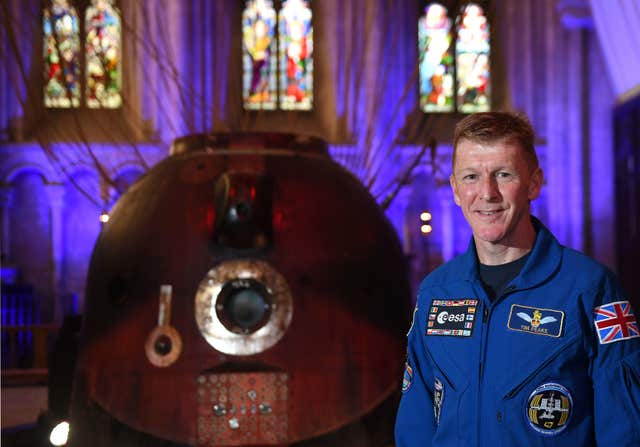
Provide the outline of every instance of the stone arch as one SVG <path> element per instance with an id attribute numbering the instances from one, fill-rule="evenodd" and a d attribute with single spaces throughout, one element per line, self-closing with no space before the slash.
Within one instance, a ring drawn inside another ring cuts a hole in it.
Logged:
<path id="1" fill-rule="evenodd" d="M 116 169 L 113 170 L 114 174 L 112 177 L 116 184 L 116 188 L 111 191 L 109 206 L 111 208 L 115 203 L 137 179 L 146 173 L 146 169 L 141 164 L 134 162 L 126 162 L 118 165 Z"/>
<path id="2" fill-rule="evenodd" d="M 126 172 L 133 171 L 138 171 L 142 174 L 146 173 L 147 169 L 143 164 L 138 161 L 129 159 L 121 162 L 112 166 L 110 170 L 113 177 L 119 176 Z"/>
<path id="3" fill-rule="evenodd" d="M 84 192 L 90 195 L 98 202 L 103 202 L 102 193 L 102 182 L 99 174 L 94 166 L 86 163 L 78 163 L 68 167 L 66 178 L 64 180 L 64 184 L 68 187 L 82 188 Z M 85 185 L 81 180 L 82 178 L 89 176 L 95 180 L 95 184 Z M 78 190 L 81 194 L 83 193 Z"/>
<path id="4" fill-rule="evenodd" d="M 14 182 L 17 177 L 24 173 L 36 173 L 42 176 L 45 184 L 59 183 L 61 179 L 57 172 L 54 171 L 51 166 L 49 166 L 27 162 L 20 162 L 9 166 L 2 174 L 1 178 L 3 184 L 8 185 Z"/>

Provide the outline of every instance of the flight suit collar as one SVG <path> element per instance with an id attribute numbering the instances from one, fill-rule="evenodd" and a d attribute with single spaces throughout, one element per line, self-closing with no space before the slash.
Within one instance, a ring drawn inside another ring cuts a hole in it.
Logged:
<path id="1" fill-rule="evenodd" d="M 533 248 L 528 260 L 519 275 L 512 281 L 512 285 L 517 289 L 522 289 L 533 287 L 549 278 L 560 266 L 562 255 L 562 247 L 549 230 L 535 217 L 531 216 L 532 223 L 537 233 Z M 466 273 L 466 280 L 474 282 L 479 281 L 478 265 L 479 263 L 473 236 L 471 238 L 468 248 L 463 257 L 464 268 L 463 269 Z"/>

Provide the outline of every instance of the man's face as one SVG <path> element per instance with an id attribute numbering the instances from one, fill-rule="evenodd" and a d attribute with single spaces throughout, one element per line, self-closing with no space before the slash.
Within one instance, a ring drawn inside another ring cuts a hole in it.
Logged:
<path id="1" fill-rule="evenodd" d="M 483 241 L 487 243 L 521 247 L 526 243 L 527 229 L 530 210 L 529 201 L 538 197 L 542 182 L 542 172 L 539 167 L 532 171 L 528 163 L 523 149 L 516 143 L 504 140 L 488 143 L 479 143 L 466 140 L 460 140 L 457 147 L 455 163 L 450 180 L 456 204 L 460 206 L 466 219 L 470 225 L 477 244 Z"/>

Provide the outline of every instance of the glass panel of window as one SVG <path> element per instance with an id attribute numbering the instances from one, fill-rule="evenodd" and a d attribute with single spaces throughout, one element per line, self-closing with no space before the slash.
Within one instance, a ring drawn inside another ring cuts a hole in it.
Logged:
<path id="1" fill-rule="evenodd" d="M 442 4 L 432 3 L 425 8 L 425 14 L 420 17 L 418 26 L 419 54 L 420 61 L 419 68 L 420 108 L 425 112 L 452 112 L 454 108 L 454 70 L 452 28 L 452 22 L 448 15 L 448 11 Z"/>
<path id="2" fill-rule="evenodd" d="M 461 14 L 458 18 L 457 23 L 456 58 L 457 88 L 457 109 L 465 114 L 490 110 L 490 57 L 489 25 L 481 7 L 473 2 L 463 7 Z"/>
<path id="3" fill-rule="evenodd" d="M 120 13 L 113 5 L 111 0 L 92 0 L 91 5 L 87 8 L 85 16 L 85 29 L 86 69 L 85 73 L 86 85 L 86 103 L 89 108 L 118 108 L 122 105 L 121 92 L 121 28 Z"/>
<path id="4" fill-rule="evenodd" d="M 53 0 L 44 8 L 43 19 L 44 43 L 44 105 L 48 108 L 63 108 L 78 107 L 80 103 L 80 70 L 79 57 L 80 45 L 78 16 L 74 7 L 66 0 Z"/>
<path id="5" fill-rule="evenodd" d="M 248 0 L 242 15 L 243 39 L 243 101 L 245 109 L 261 109 L 272 110 L 276 108 L 277 100 L 276 67 L 277 62 L 275 33 L 276 25 L 276 13 L 271 0 Z"/>
<path id="6" fill-rule="evenodd" d="M 282 3 L 282 7 L 279 13 L 280 72 L 280 108 L 284 110 L 310 110 L 313 105 L 313 43 L 312 12 L 310 6 L 310 1 L 300 0 L 287 0 Z"/>

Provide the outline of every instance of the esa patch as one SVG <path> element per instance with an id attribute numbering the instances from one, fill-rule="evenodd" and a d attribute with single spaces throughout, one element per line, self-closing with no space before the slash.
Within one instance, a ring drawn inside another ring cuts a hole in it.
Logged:
<path id="1" fill-rule="evenodd" d="M 539 433 L 548 436 L 553 436 L 563 431 L 566 427 L 572 412 L 573 403 L 571 395 L 567 389 L 561 385 L 556 383 L 546 383 L 537 387 L 530 395 L 527 401 L 526 408 L 526 416 L 530 426 L 534 430 Z"/>
<path id="2" fill-rule="evenodd" d="M 433 403 L 434 413 L 436 425 L 439 425 L 439 421 L 441 412 L 442 404 L 444 397 L 444 386 L 441 381 L 437 378 L 435 378 L 434 387 Z"/>
<path id="3" fill-rule="evenodd" d="M 408 361 L 405 364 L 405 368 L 403 378 L 402 387 L 402 391 L 403 393 L 409 390 L 410 387 L 412 383 L 413 375 L 413 370 Z"/>
<path id="4" fill-rule="evenodd" d="M 618 301 L 594 308 L 594 321 L 600 344 L 606 344 L 633 338 L 640 337 L 640 331 L 631 306 L 630 301 Z"/>
<path id="5" fill-rule="evenodd" d="M 512 304 L 507 324 L 508 328 L 512 330 L 553 337 L 561 337 L 564 321 L 564 312 L 558 310 L 538 308 L 527 306 Z"/>
<path id="6" fill-rule="evenodd" d="M 471 337 L 475 322 L 476 310 L 478 303 L 478 299 L 459 299 L 449 300 L 433 299 L 428 313 L 426 335 L 454 336 Z"/>

